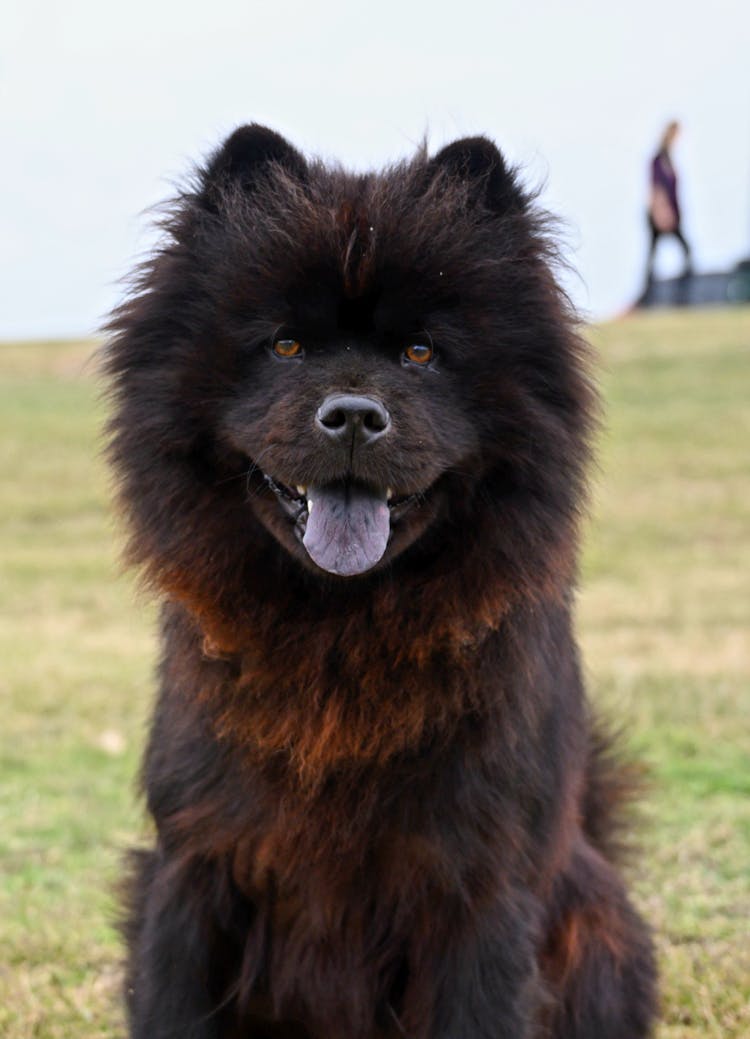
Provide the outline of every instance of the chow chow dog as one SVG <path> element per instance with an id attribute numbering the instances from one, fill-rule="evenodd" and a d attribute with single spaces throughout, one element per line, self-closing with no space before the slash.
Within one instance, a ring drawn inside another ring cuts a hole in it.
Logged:
<path id="1" fill-rule="evenodd" d="M 307 158 L 270 129 L 250 124 L 231 134 L 166 212 L 162 243 L 111 320 L 106 363 L 112 402 L 108 450 L 129 535 L 128 559 L 162 600 L 160 688 L 142 775 L 154 845 L 133 855 L 126 901 L 127 1001 L 132 1039 L 640 1039 L 650 1034 L 656 999 L 650 932 L 631 905 L 618 870 L 619 822 L 629 780 L 587 704 L 571 620 L 579 528 L 597 404 L 585 345 L 556 278 L 548 223 L 491 140 L 474 136 L 364 176 Z"/>

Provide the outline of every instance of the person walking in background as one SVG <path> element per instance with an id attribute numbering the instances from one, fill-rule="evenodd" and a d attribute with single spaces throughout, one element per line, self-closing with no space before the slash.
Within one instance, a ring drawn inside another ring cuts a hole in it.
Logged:
<path id="1" fill-rule="evenodd" d="M 662 236 L 669 235 L 675 236 L 684 250 L 685 258 L 683 278 L 692 272 L 691 250 L 681 229 L 681 217 L 677 191 L 677 177 L 672 158 L 671 150 L 680 129 L 678 121 L 671 121 L 665 128 L 658 151 L 651 163 L 648 220 L 650 232 L 650 242 L 647 261 L 646 278 L 646 288 L 652 283 L 654 259 L 657 243 Z"/>

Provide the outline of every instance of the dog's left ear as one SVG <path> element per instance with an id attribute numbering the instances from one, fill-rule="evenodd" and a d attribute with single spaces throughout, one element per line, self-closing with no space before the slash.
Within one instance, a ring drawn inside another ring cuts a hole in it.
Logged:
<path id="1" fill-rule="evenodd" d="M 306 180 L 308 169 L 305 159 L 284 137 L 267 127 L 257 124 L 248 124 L 240 127 L 232 133 L 212 156 L 202 175 L 203 187 L 203 200 L 210 205 L 220 187 L 236 182 L 246 191 L 250 192 L 259 179 L 268 173 L 274 164 L 301 180 Z"/>
<path id="2" fill-rule="evenodd" d="M 524 196 L 517 184 L 513 172 L 507 165 L 500 151 L 492 141 L 483 136 L 464 138 L 447 145 L 429 162 L 432 171 L 445 170 L 451 176 L 469 182 L 471 197 L 486 204 L 489 208 L 497 212 L 523 208 Z"/>

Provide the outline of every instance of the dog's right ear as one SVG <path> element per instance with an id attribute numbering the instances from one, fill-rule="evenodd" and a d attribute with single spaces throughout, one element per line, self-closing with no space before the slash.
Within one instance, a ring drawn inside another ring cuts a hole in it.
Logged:
<path id="1" fill-rule="evenodd" d="M 203 188 L 202 199 L 210 208 L 221 188 L 232 183 L 240 185 L 243 190 L 251 191 L 257 179 L 267 173 L 270 164 L 276 164 L 300 180 L 306 180 L 308 167 L 304 158 L 284 137 L 268 128 L 255 123 L 238 127 L 213 155 L 202 175 Z"/>
<path id="2" fill-rule="evenodd" d="M 441 171 L 469 186 L 469 198 L 475 201 L 483 201 L 492 211 L 503 212 L 523 207 L 524 198 L 512 170 L 507 164 L 502 154 L 493 141 L 483 136 L 477 136 L 458 140 L 446 146 L 429 162 L 428 169 L 432 174 Z"/>

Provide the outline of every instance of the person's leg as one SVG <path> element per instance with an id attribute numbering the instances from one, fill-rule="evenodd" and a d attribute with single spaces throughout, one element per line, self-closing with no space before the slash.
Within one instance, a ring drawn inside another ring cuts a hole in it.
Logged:
<path id="1" fill-rule="evenodd" d="M 692 259 L 690 246 L 685 238 L 679 224 L 673 233 L 679 242 L 684 252 L 685 261 L 682 276 L 684 277 L 690 275 L 692 272 Z"/>
<path id="2" fill-rule="evenodd" d="M 647 256 L 645 287 L 647 291 L 653 279 L 653 268 L 656 246 L 660 233 L 654 224 L 653 220 L 649 215 L 648 222 L 650 241 Z"/>

